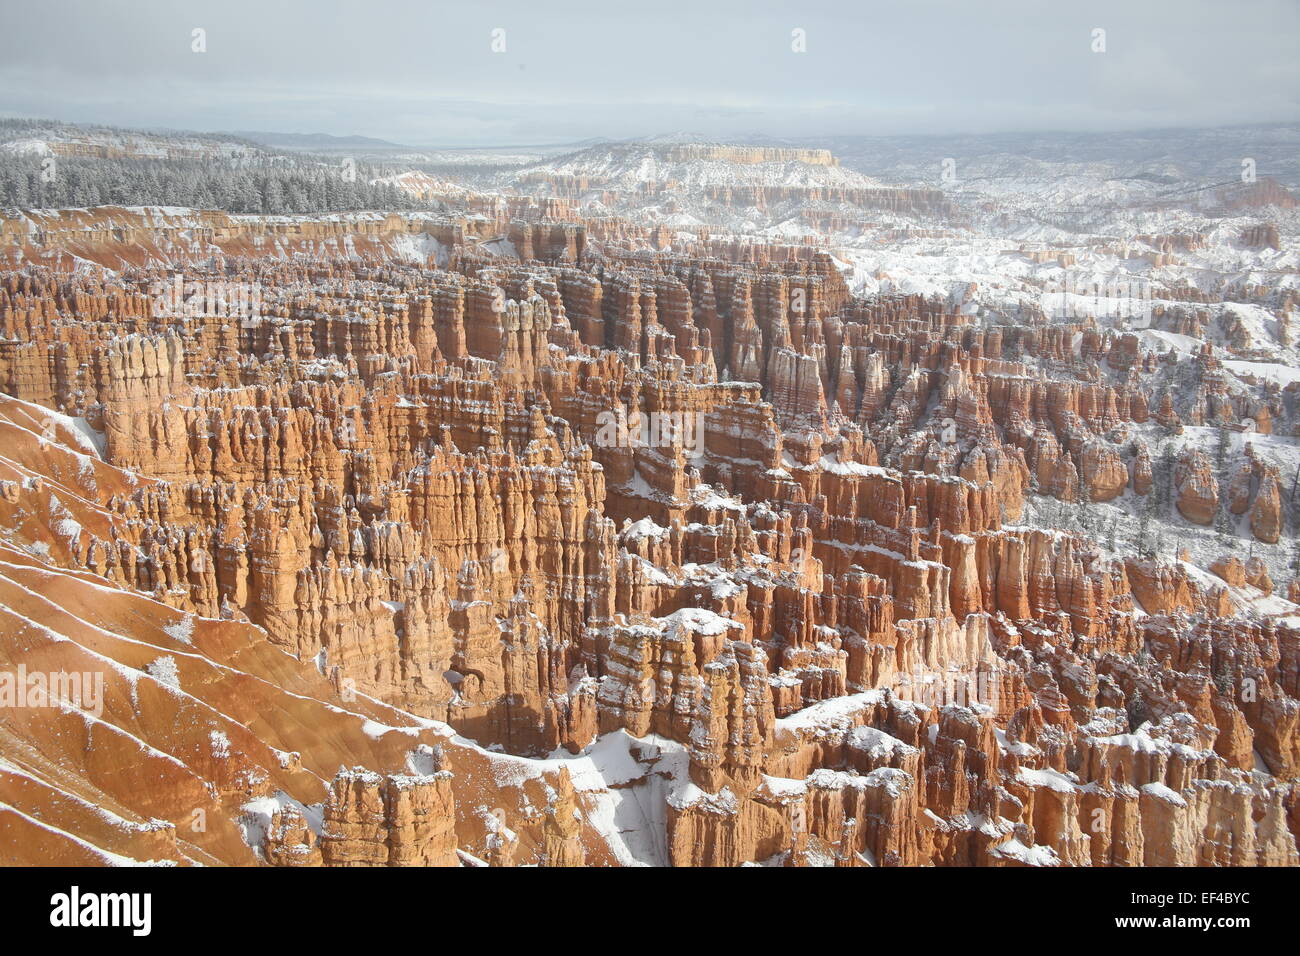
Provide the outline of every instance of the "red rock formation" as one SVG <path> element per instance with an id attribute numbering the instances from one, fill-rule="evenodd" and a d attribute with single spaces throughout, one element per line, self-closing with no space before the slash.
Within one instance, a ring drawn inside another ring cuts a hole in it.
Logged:
<path id="1" fill-rule="evenodd" d="M 1300 758 L 1300 637 L 1290 604 L 1271 597 L 1285 517 L 1280 471 L 1263 456 L 1168 449 L 1182 423 L 1261 420 L 1293 429 L 1288 403 L 1258 385 L 1228 388 L 1213 353 L 1193 358 L 1196 388 L 1171 395 L 1161 358 L 1092 322 L 984 321 L 924 296 L 853 297 L 826 251 L 711 238 L 692 246 L 626 222 L 583 223 L 562 199 L 531 206 L 517 197 L 492 222 L 404 217 L 289 223 L 171 214 L 151 224 L 129 211 L 49 214 L 23 254 L 58 250 L 123 268 L 115 273 L 25 265 L 0 276 L 0 669 L 100 668 L 106 679 L 103 715 L 4 710 L 0 834 L 21 862 L 133 860 L 272 865 L 741 865 L 1275 865 L 1296 863 L 1292 786 Z M 1132 548 L 1118 506 L 1148 508 L 1148 536 L 1214 524 L 1221 511 L 1249 525 L 1261 554 L 1237 554 L 1225 538 L 1213 576 L 1152 542 Z M 256 289 L 257 313 L 225 314 L 219 298 L 176 312 L 159 262 L 171 242 L 176 265 L 204 290 Z M 388 256 L 392 237 L 420 232 L 444 245 L 441 269 Z M 316 243 L 313 258 L 270 258 L 264 241 Z M 191 256 L 184 231 L 195 228 L 226 255 Z M 779 200 L 775 187 L 718 197 L 731 204 Z M 516 253 L 495 257 L 478 241 L 503 235 Z M 729 162 L 822 161 L 754 152 Z M 930 203 L 920 196 L 850 197 L 855 202 Z"/>

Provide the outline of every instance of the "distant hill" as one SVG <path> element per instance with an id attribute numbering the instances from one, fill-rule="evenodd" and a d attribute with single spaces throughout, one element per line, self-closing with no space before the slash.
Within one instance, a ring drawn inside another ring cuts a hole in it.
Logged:
<path id="1" fill-rule="evenodd" d="M 310 133 L 312 134 L 251 131 L 242 131 L 231 134 L 268 146 L 305 150 L 327 150 L 359 148 L 405 149 L 403 145 L 380 139 L 358 135 L 338 136 L 322 133 Z"/>

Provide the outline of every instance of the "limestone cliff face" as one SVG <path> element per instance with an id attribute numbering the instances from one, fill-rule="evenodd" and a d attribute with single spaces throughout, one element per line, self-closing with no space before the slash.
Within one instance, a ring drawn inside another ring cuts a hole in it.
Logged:
<path id="1" fill-rule="evenodd" d="M 85 793 L 109 792 L 136 829 L 59 819 L 133 859 L 284 865 L 742 865 L 1275 865 L 1296 863 L 1295 777 L 1300 763 L 1300 643 L 1290 585 L 1258 556 L 1230 553 L 1206 568 L 1091 518 L 1105 502 L 1277 547 L 1289 529 L 1284 475 L 1247 447 L 1173 449 L 1178 428 L 1249 420 L 1292 431 L 1294 402 L 1224 387 L 1213 353 L 1187 359 L 1197 383 L 1176 397 L 1149 386 L 1161 363 L 1136 337 L 1089 324 L 985 321 L 918 295 L 854 297 L 826 251 L 705 238 L 693 246 L 613 218 L 585 224 L 561 198 L 504 204 L 492 224 L 407 217 L 290 223 L 220 217 L 147 221 L 130 210 L 49 216 L 11 241 L 124 268 L 114 273 L 29 265 L 0 274 L 0 615 L 4 666 L 112 657 L 108 721 L 126 733 L 109 741 L 75 714 L 61 714 L 55 739 L 31 715 L 6 713 L 0 731 L 34 752 L 56 740 Z M 59 755 L 10 762 L 7 748 L 0 797 L 28 810 L 4 824 L 38 847 L 34 810 L 48 803 Z M 392 237 L 419 234 L 439 243 L 440 255 L 416 264 L 391 255 Z M 160 775 L 156 793 L 134 794 L 119 769 L 146 766 Z M 756 152 L 728 163 L 822 162 Z M 182 829 L 196 808 L 216 821 L 197 836 Z M 42 575 L 57 575 L 59 600 L 42 598 Z M 81 861 L 85 851 L 61 842 L 56 858 Z"/>

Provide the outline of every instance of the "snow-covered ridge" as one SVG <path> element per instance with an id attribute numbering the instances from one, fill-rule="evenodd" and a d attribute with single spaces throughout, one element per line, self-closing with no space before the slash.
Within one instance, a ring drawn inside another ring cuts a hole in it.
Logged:
<path id="1" fill-rule="evenodd" d="M 522 185 L 550 178 L 585 179 L 599 185 L 622 190 L 634 190 L 645 184 L 673 184 L 682 189 L 747 186 L 855 189 L 881 188 L 880 181 L 840 166 L 828 150 L 783 150 L 709 144 L 682 144 L 660 145 L 632 143 L 595 146 L 571 155 L 527 167 L 515 174 L 515 182 Z"/>

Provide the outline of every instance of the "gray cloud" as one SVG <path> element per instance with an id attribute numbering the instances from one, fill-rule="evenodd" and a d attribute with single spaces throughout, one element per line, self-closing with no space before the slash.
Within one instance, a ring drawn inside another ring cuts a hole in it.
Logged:
<path id="1" fill-rule="evenodd" d="M 0 39 L 0 112 L 82 121 L 209 130 L 251 129 L 372 135 L 422 146 L 554 142 L 599 135 L 625 137 L 685 128 L 719 138 L 756 133 L 788 138 L 852 133 L 983 132 L 1012 129 L 1118 129 L 1290 120 L 1300 117 L 1299 7 L 1292 0 L 1097 2 L 1082 6 L 1023 2 L 799 3 L 664 0 L 628 9 L 606 2 L 314 2 L 56 0 L 6 8 Z M 191 29 L 206 29 L 207 53 L 191 53 Z M 791 30 L 806 31 L 807 53 L 791 52 Z M 505 29 L 506 53 L 491 52 L 492 29 Z M 1106 29 L 1106 53 L 1090 50 L 1095 27 Z"/>

